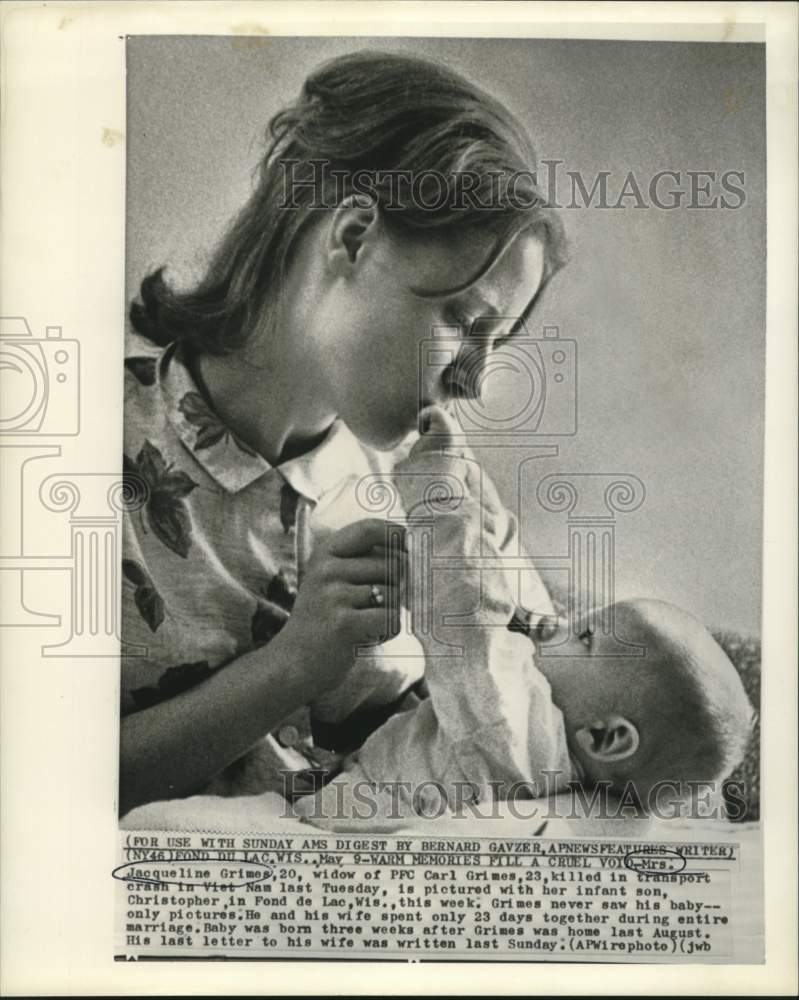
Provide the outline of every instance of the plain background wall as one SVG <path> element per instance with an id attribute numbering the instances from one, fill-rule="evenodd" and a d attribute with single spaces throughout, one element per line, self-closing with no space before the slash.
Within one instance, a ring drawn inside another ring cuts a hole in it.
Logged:
<path id="1" fill-rule="evenodd" d="M 765 131 L 764 48 L 749 44 L 454 39 L 218 38 L 176 36 L 128 38 L 127 289 L 130 300 L 147 270 L 168 262 L 179 284 L 195 277 L 223 227 L 248 196 L 268 117 L 296 96 L 307 72 L 327 58 L 363 48 L 411 53 L 441 60 L 504 100 L 529 128 L 541 158 L 558 160 L 591 178 L 600 170 L 611 171 L 610 192 L 616 192 L 630 169 L 646 184 L 659 170 L 744 170 L 747 201 L 740 210 L 565 210 L 573 260 L 549 289 L 535 323 L 555 325 L 578 343 L 579 435 L 560 439 L 560 455 L 540 462 L 540 472 L 630 472 L 646 484 L 646 501 L 638 511 L 617 520 L 616 596 L 649 595 L 687 606 L 709 625 L 760 632 L 765 304 Z M 534 555 L 565 550 L 564 515 L 539 513 L 525 519 L 525 543 Z M 519 451 L 496 449 L 485 455 L 485 464 L 508 504 L 514 507 Z"/>

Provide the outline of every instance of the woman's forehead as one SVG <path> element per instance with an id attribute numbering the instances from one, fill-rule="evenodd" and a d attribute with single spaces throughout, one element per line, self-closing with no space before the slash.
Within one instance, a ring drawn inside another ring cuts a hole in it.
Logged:
<path id="1" fill-rule="evenodd" d="M 537 291 L 543 276 L 545 261 L 544 245 L 541 237 L 530 231 L 524 231 L 497 249 L 496 237 L 491 234 L 472 232 L 449 236 L 435 236 L 414 241 L 414 246 L 402 245 L 398 248 L 399 264 L 408 287 L 424 298 L 458 294 L 484 303 L 499 314 L 521 315 Z"/>

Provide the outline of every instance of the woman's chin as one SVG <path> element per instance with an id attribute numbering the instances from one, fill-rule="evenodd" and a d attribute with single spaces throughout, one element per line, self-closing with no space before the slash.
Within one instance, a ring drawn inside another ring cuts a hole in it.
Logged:
<path id="1" fill-rule="evenodd" d="M 377 451 L 388 453 L 396 449 L 405 439 L 410 432 L 406 431 L 400 434 L 396 434 L 390 437 L 383 437 L 369 441 L 364 442 Z"/>
<path id="2" fill-rule="evenodd" d="M 408 436 L 412 432 L 418 429 L 414 420 L 407 426 L 399 426 L 395 423 L 390 426 L 349 426 L 352 431 L 361 443 L 381 452 L 389 452 L 397 448 Z"/>

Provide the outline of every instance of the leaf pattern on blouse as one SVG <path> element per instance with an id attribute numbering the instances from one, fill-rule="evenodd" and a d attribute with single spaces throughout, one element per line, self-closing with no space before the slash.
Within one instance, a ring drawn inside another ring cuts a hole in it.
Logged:
<path id="1" fill-rule="evenodd" d="M 186 691 L 208 678 L 214 673 L 205 659 L 200 661 L 183 663 L 169 668 L 160 676 L 156 686 L 149 686 L 133 689 L 130 693 L 138 709 L 150 707 Z"/>
<path id="2" fill-rule="evenodd" d="M 268 642 L 284 627 L 289 617 L 287 612 L 259 603 L 251 619 L 251 633 L 253 642 L 258 645 Z"/>
<path id="3" fill-rule="evenodd" d="M 157 358 L 150 356 L 136 356 L 126 358 L 124 362 L 125 366 L 136 378 L 143 386 L 151 386 L 155 384 L 156 378 Z"/>
<path id="4" fill-rule="evenodd" d="M 296 522 L 296 518 L 299 495 L 291 486 L 287 481 L 282 487 L 280 498 L 280 518 L 284 533 L 288 533 Z"/>
<path id="5" fill-rule="evenodd" d="M 260 592 L 269 604 L 258 603 L 251 620 L 251 632 L 253 643 L 260 644 L 270 641 L 283 627 L 288 619 L 296 597 L 296 590 L 290 586 L 282 570 L 269 580 L 267 584 L 261 586 Z"/>
<path id="6" fill-rule="evenodd" d="M 174 463 L 167 464 L 158 448 L 146 439 L 136 459 L 132 461 L 127 455 L 123 456 L 123 473 L 140 475 L 148 486 L 148 496 L 145 507 L 148 523 L 161 542 L 172 551 L 183 558 L 187 558 L 191 543 L 192 524 L 188 511 L 183 500 L 198 484 L 183 470 L 172 471 Z"/>
<path id="7" fill-rule="evenodd" d="M 250 456 L 256 456 L 255 452 L 236 437 L 213 411 L 198 392 L 190 391 L 183 396 L 178 404 L 178 408 L 188 422 L 198 429 L 193 450 L 197 451 L 208 448 L 222 441 L 232 440 L 239 450 Z"/>
<path id="8" fill-rule="evenodd" d="M 122 559 L 122 570 L 125 577 L 135 586 L 134 601 L 140 613 L 152 632 L 155 633 L 165 618 L 165 605 L 148 574 L 141 565 L 134 560 L 128 559 Z"/>
<path id="9" fill-rule="evenodd" d="M 279 606 L 286 611 L 290 611 L 293 607 L 296 597 L 296 589 L 291 586 L 286 579 L 283 571 L 281 570 L 271 579 L 265 589 L 262 588 L 262 594 L 267 600 Z"/>

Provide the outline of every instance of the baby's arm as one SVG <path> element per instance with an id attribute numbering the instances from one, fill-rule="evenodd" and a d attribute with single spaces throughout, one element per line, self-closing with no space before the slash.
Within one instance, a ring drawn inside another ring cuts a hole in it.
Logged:
<path id="1" fill-rule="evenodd" d="M 395 480 L 408 515 L 411 588 L 415 592 L 414 607 L 424 602 L 430 629 L 413 628 L 423 648 L 430 699 L 410 712 L 397 714 L 369 738 L 350 765 L 349 772 L 327 786 L 313 804 L 322 814 L 365 819 L 361 808 L 377 810 L 380 819 L 424 813 L 426 800 L 442 796 L 449 807 L 457 806 L 475 788 L 479 798 L 505 798 L 521 784 L 528 797 L 546 793 L 557 785 L 557 778 L 544 772 L 562 772 L 562 781 L 571 777 L 561 714 L 552 703 L 548 684 L 533 663 L 534 646 L 529 639 L 507 629 L 516 602 L 492 535 L 485 530 L 486 512 L 470 492 L 468 468 L 463 457 L 427 448 L 414 449 Z M 416 554 L 432 533 L 433 557 L 452 559 L 458 568 L 428 573 Z M 452 486 L 449 506 L 439 493 L 439 503 L 423 501 L 437 483 Z M 493 562 L 492 568 L 479 567 L 486 556 Z"/>
<path id="2" fill-rule="evenodd" d="M 563 762 L 564 741 L 560 711 L 552 704 L 549 685 L 534 663 L 535 648 L 530 639 L 506 628 L 516 604 L 507 575 L 501 567 L 501 553 L 479 533 L 479 512 L 468 498 L 457 513 L 438 515 L 433 528 L 433 559 L 455 557 L 459 568 L 436 570 L 425 579 L 421 574 L 413 580 L 427 606 L 431 629 L 415 633 L 425 652 L 425 676 L 437 722 L 436 737 L 457 750 L 454 759 L 462 762 L 469 754 L 468 776 L 479 783 L 492 779 L 510 783 L 535 780 L 541 769 Z M 408 531 L 412 539 L 420 529 L 411 521 Z M 440 768 L 446 755 L 441 750 L 436 766 Z"/>
<path id="3" fill-rule="evenodd" d="M 394 468 L 394 481 L 406 511 L 418 510 L 424 513 L 425 491 L 436 493 L 433 487 L 438 484 L 440 494 L 452 489 L 455 494 L 449 507 L 454 508 L 459 496 L 471 497 L 482 509 L 482 541 L 515 564 L 507 572 L 507 580 L 515 601 L 514 614 L 534 627 L 541 619 L 555 616 L 555 610 L 547 590 L 521 540 L 518 517 L 504 506 L 494 484 L 469 447 L 454 442 L 463 437 L 453 417 L 441 408 L 431 408 L 429 432 L 416 442 L 406 459 Z M 446 503 L 438 503 L 438 511 L 445 512 Z"/>
<path id="4" fill-rule="evenodd" d="M 425 674 L 440 728 L 452 744 L 471 739 L 475 733 L 504 729 L 513 761 L 507 764 L 518 779 L 531 773 L 526 749 L 532 701 L 549 700 L 549 685 L 533 664 L 533 643 L 507 628 L 516 610 L 515 574 L 504 571 L 502 546 L 507 544 L 510 519 L 488 479 L 482 476 L 470 450 L 452 446 L 460 428 L 445 410 L 430 410 L 430 434 L 419 440 L 395 473 L 395 484 L 401 496 L 408 521 L 410 587 L 414 610 L 413 631 L 425 651 Z M 452 503 L 423 502 L 420 497 L 434 495 L 437 481 L 451 483 Z M 436 567 L 431 574 L 430 563 L 419 558 L 419 549 L 432 538 L 432 566 L 444 558 L 452 568 Z M 429 628 L 420 628 L 416 612 L 421 606 Z"/>
<path id="5" fill-rule="evenodd" d="M 429 635 L 419 638 L 428 655 L 426 663 L 430 697 L 416 708 L 393 716 L 366 741 L 342 774 L 311 799 L 301 801 L 298 809 L 319 826 L 346 828 L 365 825 L 375 830 L 404 818 L 433 817 L 473 801 L 546 795 L 571 777 L 561 712 L 552 704 L 548 682 L 534 666 L 532 641 L 492 622 L 493 609 L 485 613 L 483 627 L 445 623 L 449 597 L 479 597 L 467 582 L 453 595 L 446 586 L 436 593 L 434 636 L 462 647 L 461 655 L 441 656 Z M 450 554 L 463 534 L 444 524 Z M 489 607 L 504 607 L 503 597 L 493 593 Z"/>

